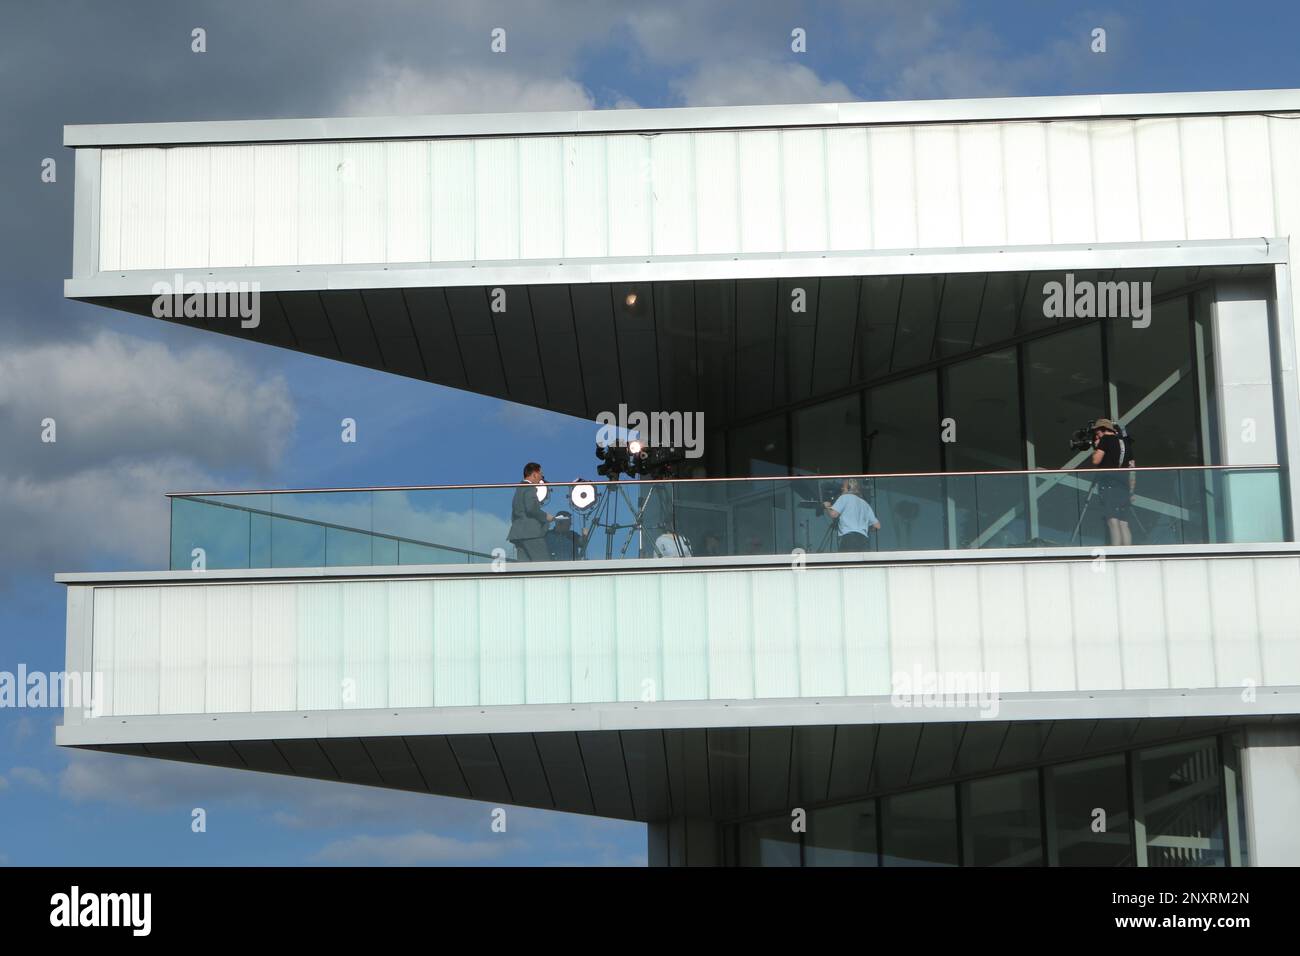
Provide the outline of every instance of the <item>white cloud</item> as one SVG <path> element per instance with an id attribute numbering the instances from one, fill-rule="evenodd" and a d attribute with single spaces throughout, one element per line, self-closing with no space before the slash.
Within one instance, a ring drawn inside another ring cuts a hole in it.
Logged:
<path id="1" fill-rule="evenodd" d="M 15 780 L 37 789 L 46 790 L 52 788 L 52 781 L 46 773 L 36 768 L 17 766 L 10 769 L 9 774 Z"/>
<path id="2" fill-rule="evenodd" d="M 517 841 L 505 837 L 476 841 L 463 841 L 423 831 L 418 831 L 399 835 L 385 836 L 358 835 L 329 843 L 313 857 L 323 863 L 351 865 L 392 865 L 403 866 L 465 864 L 489 862 L 510 851 L 519 849 Z"/>
<path id="3" fill-rule="evenodd" d="M 593 96 L 577 81 L 561 76 L 532 76 L 506 69 L 486 69 L 479 67 L 463 67 L 455 69 L 426 70 L 404 65 L 397 66 L 385 63 L 378 66 L 359 91 L 348 96 L 340 107 L 346 115 L 376 116 L 492 112 L 520 112 L 595 108 Z"/>
<path id="4" fill-rule="evenodd" d="M 6 779 L 2 776 L 0 776 L 0 791 L 7 789 L 9 785 Z"/>
<path id="5" fill-rule="evenodd" d="M 858 98 L 840 81 L 823 81 L 814 71 L 799 63 L 750 59 L 744 60 L 712 61 L 685 78 L 673 82 L 673 86 L 686 106 L 712 106 L 854 101 Z"/>

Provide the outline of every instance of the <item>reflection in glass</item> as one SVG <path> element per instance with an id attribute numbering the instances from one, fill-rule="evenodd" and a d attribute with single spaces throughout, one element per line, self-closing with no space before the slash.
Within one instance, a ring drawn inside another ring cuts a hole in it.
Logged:
<path id="1" fill-rule="evenodd" d="M 797 411 L 793 416 L 794 450 L 794 471 L 798 474 L 858 474 L 862 469 L 862 442 L 860 396 L 852 394 Z"/>
<path id="2" fill-rule="evenodd" d="M 810 813 L 805 841 L 804 858 L 806 866 L 879 866 L 877 839 L 877 812 L 875 799 L 816 810 Z"/>
<path id="3" fill-rule="evenodd" d="M 742 866 L 796 867 L 801 865 L 801 853 L 798 833 L 793 832 L 790 818 L 775 819 L 743 824 L 739 827 L 740 862 Z"/>
<path id="4" fill-rule="evenodd" d="M 1212 739 L 1187 743 L 1180 743 L 1139 752 L 1137 764 L 1141 799 L 1141 811 L 1146 837 L 1147 866 L 1226 866 L 1221 770 L 1216 741 Z"/>
<path id="5" fill-rule="evenodd" d="M 883 798 L 883 842 L 882 866 L 955 866 L 959 864 L 955 793 L 954 786 L 941 787 Z"/>
<path id="6" fill-rule="evenodd" d="M 1042 866 L 1043 860 L 1038 772 L 1031 770 L 1022 772 L 975 780 L 966 784 L 963 796 L 963 836 L 965 848 L 964 864 L 978 866 Z"/>
<path id="7" fill-rule="evenodd" d="M 1055 854 L 1048 864 L 1064 866 L 1133 866 L 1134 860 L 1131 844 L 1132 833 L 1125 761 L 1123 754 L 1066 764 L 1046 769 L 1046 784 L 1055 812 L 1049 823 L 1055 835 Z"/>

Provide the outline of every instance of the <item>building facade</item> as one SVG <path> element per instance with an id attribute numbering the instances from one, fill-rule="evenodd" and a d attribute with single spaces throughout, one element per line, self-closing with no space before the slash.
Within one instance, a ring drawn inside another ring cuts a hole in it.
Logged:
<path id="1" fill-rule="evenodd" d="M 1300 863 L 1300 556 L 1295 539 L 1300 412 L 1289 240 L 1300 218 L 1300 90 L 806 106 L 66 127 L 78 177 L 71 298 L 588 418 L 638 412 L 678 429 L 691 447 L 667 478 L 548 487 L 546 499 L 574 511 L 579 546 L 530 563 L 506 540 L 518 485 L 175 493 L 167 571 L 59 575 L 68 586 L 68 669 L 105 675 L 94 708 L 66 710 L 59 744 L 645 821 L 654 865 L 1231 865 Z M 1074 435 L 1102 417 L 1125 426 L 1137 465 L 1122 505 Z M 864 546 L 822 504 L 844 494 L 871 505 Z M 1104 519 L 1124 515 L 1127 538 Z"/>

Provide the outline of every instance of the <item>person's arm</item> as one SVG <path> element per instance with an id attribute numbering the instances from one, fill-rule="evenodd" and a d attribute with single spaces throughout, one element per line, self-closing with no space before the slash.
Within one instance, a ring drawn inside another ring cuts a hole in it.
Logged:
<path id="1" fill-rule="evenodd" d="M 841 495 L 834 503 L 834 505 L 830 502 L 823 502 L 823 506 L 827 514 L 833 519 L 839 519 L 843 510 L 836 507 L 842 504 L 845 496 Z"/>
<path id="2" fill-rule="evenodd" d="M 551 519 L 550 515 L 542 510 L 541 504 L 536 493 L 537 485 L 532 485 L 527 489 L 523 489 L 525 496 L 524 506 L 526 515 L 545 524 L 549 523 Z"/>
<path id="3" fill-rule="evenodd" d="M 1090 461 L 1093 467 L 1100 465 L 1104 458 L 1104 451 L 1099 447 L 1097 447 L 1092 454 Z"/>

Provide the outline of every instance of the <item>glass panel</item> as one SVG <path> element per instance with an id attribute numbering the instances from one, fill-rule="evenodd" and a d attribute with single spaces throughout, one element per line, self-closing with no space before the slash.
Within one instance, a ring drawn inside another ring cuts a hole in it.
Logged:
<path id="1" fill-rule="evenodd" d="M 1216 740 L 1211 739 L 1171 745 L 1138 752 L 1137 771 L 1140 783 L 1141 808 L 1146 837 L 1147 866 L 1226 866 L 1222 777 Z"/>
<path id="2" fill-rule="evenodd" d="M 1135 328 L 1131 320 L 1112 321 L 1107 327 L 1109 374 L 1116 399 L 1119 418 L 1132 434 L 1138 466 L 1200 465 L 1202 461 L 1196 392 L 1194 380 L 1189 296 L 1160 303 L 1152 309 L 1148 326 Z"/>
<path id="3" fill-rule="evenodd" d="M 1049 824 L 1053 829 L 1056 849 L 1049 864 L 1064 866 L 1133 866 L 1134 862 L 1131 844 L 1132 836 L 1125 759 L 1121 754 L 1058 766 L 1046 769 L 1046 785 L 1054 812 Z"/>
<path id="4" fill-rule="evenodd" d="M 978 866 L 1040 866 L 1044 864 L 1041 831 L 1040 799 L 1037 770 L 976 780 L 966 784 L 962 802 L 964 815 L 963 836 L 965 843 L 964 864 Z"/>
<path id="5" fill-rule="evenodd" d="M 871 389 L 867 392 L 866 459 L 864 470 L 873 474 L 941 471 L 937 384 L 934 373 L 925 373 Z"/>
<path id="6" fill-rule="evenodd" d="M 1070 450 L 1069 444 L 1071 433 L 1093 419 L 1105 416 L 1107 405 L 1102 375 L 1100 327 L 1092 324 L 1024 344 L 1025 412 L 1026 417 L 1028 468 L 1057 469 L 1082 462 L 1086 454 Z"/>
<path id="7" fill-rule="evenodd" d="M 738 477 L 760 477 L 785 475 L 789 473 L 788 465 L 789 453 L 786 434 L 786 416 L 780 415 L 757 422 L 733 428 L 728 435 L 729 457 L 729 474 Z"/>
<path id="8" fill-rule="evenodd" d="M 202 549 L 205 567 L 212 570 L 250 567 L 250 510 L 228 502 L 241 496 L 230 496 L 219 499 L 171 498 L 171 569 L 192 570 L 195 559 L 194 549 Z"/>
<path id="9" fill-rule="evenodd" d="M 959 861 L 957 837 L 955 790 L 951 785 L 888 797 L 882 800 L 884 816 L 882 866 L 957 866 Z"/>
<path id="10" fill-rule="evenodd" d="M 880 865 L 877 844 L 877 805 L 875 799 L 856 803 L 811 811 L 808 830 L 805 836 L 805 866 L 860 866 L 875 867 Z"/>
<path id="11" fill-rule="evenodd" d="M 740 862 L 742 866 L 796 867 L 801 865 L 799 835 L 791 830 L 791 818 L 778 818 L 771 820 L 739 825 Z"/>
<path id="12" fill-rule="evenodd" d="M 944 443 L 946 471 L 996 471 L 1023 468 L 1018 371 L 1016 350 L 1007 349 L 986 354 L 948 367 L 944 372 L 944 416 L 954 419 L 954 441 Z"/>
<path id="13" fill-rule="evenodd" d="M 861 398 L 857 393 L 794 412 L 793 418 L 794 448 L 794 471 L 798 474 L 858 474 L 862 468 Z"/>

